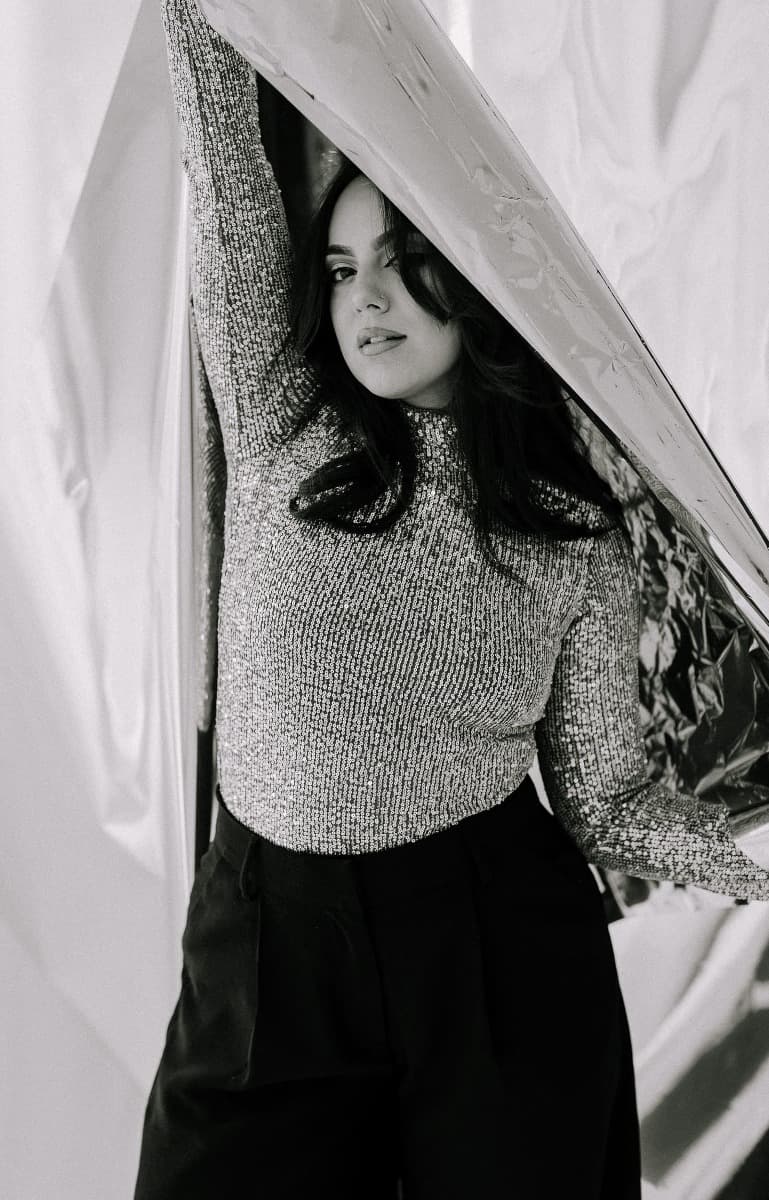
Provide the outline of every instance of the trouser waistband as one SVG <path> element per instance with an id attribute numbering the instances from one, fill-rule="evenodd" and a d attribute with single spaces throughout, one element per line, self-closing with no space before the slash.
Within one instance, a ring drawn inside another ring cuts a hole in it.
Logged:
<path id="1" fill-rule="evenodd" d="M 355 906 L 362 892 L 373 902 L 405 898 L 447 885 L 466 873 L 471 862 L 483 876 L 491 853 L 496 856 L 506 845 L 511 852 L 529 837 L 533 825 L 549 836 L 555 823 L 539 801 L 533 781 L 527 776 L 515 791 L 498 804 L 418 840 L 380 850 L 347 855 L 333 855 L 294 850 L 274 844 L 241 823 L 228 809 L 217 786 L 218 810 L 214 842 L 225 859 L 240 873 L 244 890 L 268 892 L 314 903 Z"/>

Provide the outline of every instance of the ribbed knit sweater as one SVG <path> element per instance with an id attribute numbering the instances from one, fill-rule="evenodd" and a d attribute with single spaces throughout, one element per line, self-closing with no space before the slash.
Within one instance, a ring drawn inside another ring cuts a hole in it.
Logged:
<path id="1" fill-rule="evenodd" d="M 226 804 L 241 822 L 282 847 L 325 854 L 352 854 L 414 841 L 500 803 L 527 775 L 537 754 L 553 812 L 591 862 L 639 876 L 689 882 L 736 897 L 769 899 L 769 875 L 738 850 L 729 833 L 725 807 L 650 783 L 639 725 L 638 660 L 639 595 L 629 538 L 621 527 L 572 541 L 511 533 L 504 554 L 519 578 L 507 578 L 486 563 L 477 545 L 463 482 L 466 470 L 449 410 L 424 410 L 401 401 L 418 449 L 415 500 L 391 530 L 365 537 L 294 518 L 287 506 L 303 478 L 353 444 L 328 404 L 299 438 L 288 443 L 287 395 L 309 397 L 317 382 L 287 335 L 292 258 L 282 200 L 260 140 L 255 71 L 203 19 L 194 0 L 162 0 L 171 76 L 190 191 L 191 287 L 198 336 L 221 427 L 227 468 L 224 552 L 219 598 L 216 724 L 219 783 Z M 576 499 L 570 507 L 580 519 L 598 520 L 598 510 Z"/>

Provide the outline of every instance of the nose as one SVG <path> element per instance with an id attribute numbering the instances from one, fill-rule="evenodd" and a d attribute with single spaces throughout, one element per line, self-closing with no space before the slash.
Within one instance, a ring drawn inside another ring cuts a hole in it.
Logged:
<path id="1" fill-rule="evenodd" d="M 389 301 L 379 285 L 378 281 L 370 274 L 359 273 L 355 278 L 352 290 L 352 301 L 358 313 L 368 308 L 384 312 L 389 308 Z"/>

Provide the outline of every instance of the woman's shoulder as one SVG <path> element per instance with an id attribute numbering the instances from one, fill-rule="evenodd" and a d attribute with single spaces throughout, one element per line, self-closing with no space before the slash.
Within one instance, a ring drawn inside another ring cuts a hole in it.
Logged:
<path id="1" fill-rule="evenodd" d="M 616 514 L 608 511 L 598 503 L 581 495 L 564 485 L 540 476 L 533 476 L 531 482 L 531 493 L 534 500 L 543 510 L 563 520 L 569 524 L 588 526 L 596 535 L 607 533 L 616 529 L 624 530 L 624 526 Z"/>

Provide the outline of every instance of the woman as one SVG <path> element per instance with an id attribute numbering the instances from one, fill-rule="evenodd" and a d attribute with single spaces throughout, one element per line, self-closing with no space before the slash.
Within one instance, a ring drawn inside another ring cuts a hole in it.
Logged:
<path id="1" fill-rule="evenodd" d="M 146 1112 L 136 1198 L 257 1196 L 432 1199 L 509 1197 L 626 1200 L 640 1196 L 638 1129 L 630 1039 L 600 895 L 585 859 L 642 876 L 689 881 L 740 897 L 769 898 L 769 876 L 735 848 L 721 808 L 647 782 L 638 728 L 636 583 L 629 543 L 613 501 L 577 449 L 557 378 L 426 240 L 348 163 L 333 183 L 313 225 L 289 306 L 292 263 L 280 197 L 260 143 L 254 73 L 203 21 L 193 0 L 163 0 L 169 57 L 191 191 L 193 304 L 227 459 L 225 554 L 219 602 L 217 719 L 218 799 L 217 833 L 196 874 L 183 939 L 182 987 Z M 528 774 L 537 751 L 555 817 L 540 805 Z"/>

